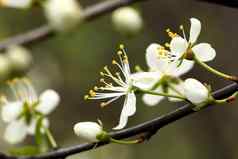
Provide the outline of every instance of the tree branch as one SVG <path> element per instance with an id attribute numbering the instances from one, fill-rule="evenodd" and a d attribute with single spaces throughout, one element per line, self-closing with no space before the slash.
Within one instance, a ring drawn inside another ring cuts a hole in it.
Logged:
<path id="1" fill-rule="evenodd" d="M 40 27 L 24 33 L 6 39 L 0 42 L 0 51 L 4 50 L 5 49 L 11 45 L 25 45 L 34 43 L 42 41 L 45 39 L 55 36 L 55 33 L 53 29 L 47 24 L 41 26 Z M 89 7 L 84 10 L 82 14 L 82 19 L 83 17 L 84 21 L 89 21 L 94 20 L 94 19 L 107 14 L 120 7 L 129 5 L 138 2 L 143 1 L 147 1 L 145 0 L 106 0 L 108 1 L 101 2 L 95 5 Z"/>
<path id="2" fill-rule="evenodd" d="M 121 130 L 122 131 L 112 132 L 110 133 L 111 137 L 115 138 L 116 139 L 124 139 L 134 137 L 143 133 L 150 132 L 152 131 L 152 134 L 148 137 L 151 137 L 158 130 L 163 127 L 180 119 L 190 115 L 196 112 L 192 109 L 192 105 L 191 104 L 187 104 L 175 110 L 159 117 L 130 128 Z M 71 155 L 77 154 L 81 152 L 90 150 L 104 145 L 109 144 L 110 143 L 105 143 L 99 142 L 97 143 L 87 143 L 69 147 L 68 148 L 64 148 L 44 154 L 39 156 L 25 157 L 14 157 L 16 158 L 11 157 L 3 158 L 4 159 L 58 159 L 65 158 Z M 234 83 L 225 87 L 214 92 L 213 94 L 216 99 L 221 99 L 227 97 L 231 95 L 235 92 L 238 91 L 238 84 Z M 208 107 L 210 107 L 209 106 L 202 108 L 204 109 Z"/>

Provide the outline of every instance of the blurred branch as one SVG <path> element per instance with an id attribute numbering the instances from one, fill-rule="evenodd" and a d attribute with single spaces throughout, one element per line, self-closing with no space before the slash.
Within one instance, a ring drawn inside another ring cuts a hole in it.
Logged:
<path id="1" fill-rule="evenodd" d="M 238 0 L 198 0 L 201 1 L 212 3 L 218 4 L 231 7 L 238 8 Z"/>
<path id="2" fill-rule="evenodd" d="M 24 33 L 6 39 L 0 42 L 0 51 L 5 49 L 11 45 L 25 45 L 33 43 L 43 41 L 41 40 L 47 39 L 53 36 L 55 36 L 55 33 L 53 29 L 47 24 L 41 26 L 40 27 Z M 106 0 L 108 1 L 101 2 L 85 9 L 83 12 L 82 18 L 86 21 L 90 21 L 111 12 L 116 9 L 120 7 L 129 5 L 138 2 L 143 1 L 147 1 L 145 0 Z"/>
<path id="3" fill-rule="evenodd" d="M 156 133 L 159 129 L 180 119 L 184 117 L 186 117 L 196 112 L 192 108 L 194 107 L 190 104 L 187 104 L 175 110 L 159 117 L 133 127 L 119 131 L 110 133 L 111 137 L 115 138 L 116 139 L 124 139 L 134 137 L 143 134 L 144 134 L 149 138 L 145 138 L 148 139 Z M 67 148 L 62 148 L 39 156 L 25 157 L 6 157 L 4 154 L 5 158 L 0 156 L 1 158 L 2 159 L 60 159 L 65 158 L 71 155 L 77 154 L 81 152 L 90 150 L 110 143 L 105 143 L 100 142 L 96 143 L 87 143 L 69 147 Z M 234 83 L 225 87 L 214 92 L 213 94 L 216 99 L 220 99 L 225 98 L 231 95 L 235 92 L 238 91 L 238 84 Z M 208 106 L 203 108 L 203 109 L 208 107 L 210 106 Z"/>

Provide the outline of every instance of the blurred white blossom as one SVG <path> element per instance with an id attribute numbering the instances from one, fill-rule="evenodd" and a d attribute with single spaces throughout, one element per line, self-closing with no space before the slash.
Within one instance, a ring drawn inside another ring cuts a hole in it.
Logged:
<path id="1" fill-rule="evenodd" d="M 128 35 L 133 35 L 137 33 L 142 30 L 143 24 L 143 20 L 139 12 L 135 9 L 131 7 L 123 7 L 116 10 L 112 13 L 112 21 L 114 26 L 116 30 L 123 34 Z"/>
<path id="2" fill-rule="evenodd" d="M 5 140 L 12 144 L 18 143 L 24 140 L 27 134 L 31 135 L 35 134 L 36 123 L 40 117 L 43 117 L 42 123 L 43 127 L 49 127 L 49 122 L 46 116 L 50 114 L 58 105 L 60 100 L 59 94 L 52 90 L 46 90 L 38 97 L 36 92 L 29 80 L 25 79 L 16 79 L 12 81 L 9 81 L 9 85 L 12 91 L 13 96 L 14 100 L 9 100 L 4 96 L 1 97 L 2 107 L 1 113 L 2 119 L 7 125 L 4 137 Z M 45 130 L 42 128 L 42 133 Z"/>
<path id="3" fill-rule="evenodd" d="M 44 5 L 45 14 L 51 26 L 55 28 L 56 30 L 63 31 L 67 30 L 73 27 L 80 22 L 81 19 L 82 9 L 77 0 L 47 0 Z"/>
<path id="4" fill-rule="evenodd" d="M 32 63 L 32 58 L 31 54 L 28 50 L 23 47 L 19 46 L 9 46 L 11 47 L 7 48 L 6 52 L 6 56 L 9 60 L 11 67 L 14 71 L 24 71 L 28 69 Z"/>
<path id="5" fill-rule="evenodd" d="M 0 6 L 15 8 L 18 8 L 22 9 L 30 7 L 33 1 L 34 0 L 0 0 Z"/>

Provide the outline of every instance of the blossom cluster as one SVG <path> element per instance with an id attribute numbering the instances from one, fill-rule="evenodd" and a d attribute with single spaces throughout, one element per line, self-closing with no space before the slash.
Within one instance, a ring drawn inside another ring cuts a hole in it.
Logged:
<path id="1" fill-rule="evenodd" d="M 84 98 L 87 100 L 103 100 L 100 105 L 102 108 L 111 104 L 121 98 L 125 99 L 123 105 L 118 124 L 112 129 L 117 130 L 125 128 L 128 122 L 128 118 L 136 114 L 137 94 L 142 94 L 142 99 L 146 105 L 151 106 L 158 105 L 163 99 L 167 99 L 172 102 L 186 101 L 192 104 L 195 111 L 199 110 L 203 107 L 215 103 L 221 103 L 226 100 L 217 100 L 212 97 L 210 86 L 201 82 L 194 78 L 183 79 L 180 77 L 191 70 L 195 64 L 199 64 L 210 72 L 227 79 L 232 80 L 238 79 L 211 68 L 205 63 L 214 59 L 216 55 L 215 49 L 208 43 L 198 43 L 197 41 L 201 31 L 201 22 L 196 18 L 190 18 L 191 25 L 189 35 L 186 35 L 183 25 L 180 26 L 181 35 L 168 29 L 166 31 L 169 37 L 169 41 L 163 45 L 156 43 L 150 44 L 145 50 L 145 59 L 148 69 L 139 69 L 135 72 L 131 71 L 129 60 L 125 47 L 121 44 L 117 52 L 118 60 L 113 59 L 112 63 L 118 71 L 113 71 L 106 65 L 100 73 L 101 77 L 100 81 L 101 85 L 93 87 Z M 7 124 L 3 139 L 12 144 L 16 144 L 23 141 L 28 135 L 41 136 L 47 138 L 53 148 L 58 147 L 49 129 L 49 122 L 48 115 L 59 105 L 60 99 L 58 93 L 51 89 L 48 89 L 39 95 L 37 93 L 31 82 L 25 78 L 11 80 L 8 82 L 12 92 L 10 98 L 3 94 L 0 99 L 1 105 L 1 115 L 3 122 Z M 67 30 L 79 22 L 82 18 L 80 5 L 74 0 L 57 0 L 46 0 L 43 4 L 44 9 L 51 26 L 57 30 Z M 143 23 L 137 10 L 129 7 L 125 7 L 115 11 L 112 15 L 112 20 L 117 30 L 128 34 L 134 34 L 141 30 Z M 87 121 L 75 124 L 73 129 L 75 134 L 91 142 L 101 141 L 105 142 L 126 143 L 137 143 L 140 141 L 122 141 L 111 138 L 109 134 L 103 129 L 103 125 L 100 120 L 99 123 Z M 27 55 L 27 50 L 18 46 L 8 47 L 6 55 L 9 60 L 13 61 L 12 68 L 27 68 L 31 62 L 31 57 Z M 37 0 L 0 0 L 0 6 L 8 6 L 18 8 L 26 8 L 37 2 Z M 4 68 L 8 68 L 8 65 L 3 60 L 5 56 L 0 56 L 0 74 Z"/>

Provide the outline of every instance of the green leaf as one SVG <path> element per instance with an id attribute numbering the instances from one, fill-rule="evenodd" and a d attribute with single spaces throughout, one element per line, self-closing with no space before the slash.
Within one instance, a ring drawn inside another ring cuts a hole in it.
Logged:
<path id="1" fill-rule="evenodd" d="M 25 146 L 23 147 L 15 148 L 10 150 L 9 152 L 11 155 L 18 156 L 29 156 L 36 155 L 40 153 L 38 148 L 34 146 Z"/>

